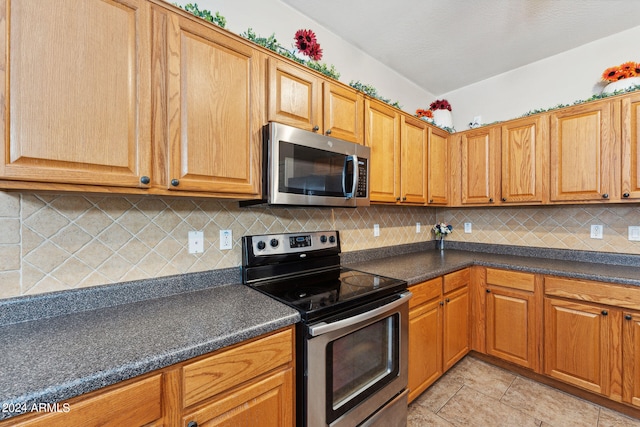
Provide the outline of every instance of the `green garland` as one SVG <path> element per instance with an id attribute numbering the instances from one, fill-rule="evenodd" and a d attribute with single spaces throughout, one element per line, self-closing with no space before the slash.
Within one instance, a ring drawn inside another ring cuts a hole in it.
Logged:
<path id="1" fill-rule="evenodd" d="M 250 41 L 283 56 L 308 67 L 338 81 L 341 74 L 335 69 L 334 65 L 327 66 L 326 64 L 315 61 L 301 59 L 285 48 L 279 43 L 273 34 L 267 38 L 259 36 L 251 28 L 239 35 Z"/>
<path id="2" fill-rule="evenodd" d="M 197 17 L 201 18 L 222 28 L 225 28 L 226 22 L 226 18 L 218 13 L 220 12 L 215 12 L 215 15 L 208 10 L 199 10 L 197 3 L 188 3 L 183 7 L 175 3 L 174 5 L 192 14 Z"/>
<path id="3" fill-rule="evenodd" d="M 349 84 L 351 87 L 365 94 L 388 104 L 396 108 L 401 109 L 402 107 L 397 100 L 392 103 L 390 99 L 382 97 L 378 93 L 376 88 L 368 84 L 364 84 L 359 81 L 354 81 L 352 80 Z"/>

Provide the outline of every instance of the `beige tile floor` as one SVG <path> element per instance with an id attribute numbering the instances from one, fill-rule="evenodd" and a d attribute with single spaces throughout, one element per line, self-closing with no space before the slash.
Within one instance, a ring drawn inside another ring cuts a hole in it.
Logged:
<path id="1" fill-rule="evenodd" d="M 631 418 L 510 372 L 486 363 L 468 355 L 428 389 L 409 406 L 408 427 L 436 426 L 521 427 L 529 426 L 552 427 L 579 427 L 583 426 L 604 427 L 640 427 L 640 420 Z"/>

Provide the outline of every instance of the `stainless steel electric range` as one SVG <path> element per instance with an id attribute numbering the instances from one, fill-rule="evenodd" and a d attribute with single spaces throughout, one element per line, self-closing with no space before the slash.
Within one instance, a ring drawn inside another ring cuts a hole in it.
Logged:
<path id="1" fill-rule="evenodd" d="M 407 394 L 408 302 L 411 295 L 405 281 L 377 275 L 340 266 L 340 243 L 338 231 L 323 231 L 266 235 L 244 236 L 242 270 L 244 283 L 298 310 L 303 320 L 297 327 L 297 425 L 302 426 L 406 426 Z"/>

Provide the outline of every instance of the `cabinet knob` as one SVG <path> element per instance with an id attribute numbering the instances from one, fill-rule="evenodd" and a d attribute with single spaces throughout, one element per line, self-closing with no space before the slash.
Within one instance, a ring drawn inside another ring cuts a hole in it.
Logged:
<path id="1" fill-rule="evenodd" d="M 444 302 L 442 301 L 440 301 L 439 304 L 440 306 L 444 306 Z"/>
<path id="2" fill-rule="evenodd" d="M 400 197 L 398 197 L 397 196 L 396 201 L 400 201 Z"/>
<path id="3" fill-rule="evenodd" d="M 317 125 L 313 127 L 312 130 L 313 132 L 317 132 L 319 129 L 319 125 L 318 127 Z"/>
<path id="4" fill-rule="evenodd" d="M 494 201 L 493 197 L 492 199 L 491 197 L 489 200 L 490 203 L 493 203 Z"/>
<path id="5" fill-rule="evenodd" d="M 448 299 L 447 297 L 445 300 L 446 303 L 449 303 L 450 301 L 449 297 Z"/>
<path id="6" fill-rule="evenodd" d="M 430 198 L 429 203 L 433 203 L 433 199 L 431 199 Z"/>
<path id="7" fill-rule="evenodd" d="M 327 129 L 325 133 L 327 134 L 325 135 L 330 135 L 332 133 L 331 129 Z"/>
<path id="8" fill-rule="evenodd" d="M 507 200 L 507 198 L 503 197 L 501 200 L 504 202 L 508 201 Z"/>
<path id="9" fill-rule="evenodd" d="M 623 192 L 623 196 L 624 198 L 628 198 L 630 197 L 630 193 L 626 192 L 624 194 Z"/>
<path id="10" fill-rule="evenodd" d="M 406 201 L 407 199 L 407 197 L 403 197 L 402 200 L 402 201 Z"/>
<path id="11" fill-rule="evenodd" d="M 172 179 L 171 181 L 171 185 L 175 187 L 177 187 L 179 184 L 179 180 L 177 179 Z"/>
<path id="12" fill-rule="evenodd" d="M 606 310 L 602 310 L 601 313 L 603 316 L 607 316 L 608 315 L 608 311 Z"/>
<path id="13" fill-rule="evenodd" d="M 628 314 L 627 314 L 624 316 L 625 320 L 632 320 L 632 316 Z"/>
<path id="14" fill-rule="evenodd" d="M 608 193 L 604 193 L 602 196 L 603 199 L 607 199 L 609 198 L 609 194 Z"/>
<path id="15" fill-rule="evenodd" d="M 198 427 L 198 423 L 195 421 L 189 421 L 187 425 L 187 427 Z"/>
<path id="16" fill-rule="evenodd" d="M 149 184 L 150 182 L 150 178 L 147 176 L 143 176 L 140 178 L 140 182 L 145 185 Z"/>
<path id="17" fill-rule="evenodd" d="M 486 289 L 486 293 L 491 293 L 491 290 L 490 289 Z"/>

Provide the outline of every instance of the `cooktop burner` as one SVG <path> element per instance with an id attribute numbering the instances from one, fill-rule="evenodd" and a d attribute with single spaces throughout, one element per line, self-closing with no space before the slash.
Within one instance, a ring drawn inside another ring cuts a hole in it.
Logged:
<path id="1" fill-rule="evenodd" d="M 299 310 L 304 320 L 309 320 L 331 315 L 350 308 L 406 289 L 407 282 L 340 266 L 339 248 L 339 236 L 337 231 L 243 237 L 243 282 L 268 295 Z"/>

